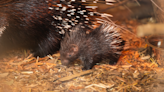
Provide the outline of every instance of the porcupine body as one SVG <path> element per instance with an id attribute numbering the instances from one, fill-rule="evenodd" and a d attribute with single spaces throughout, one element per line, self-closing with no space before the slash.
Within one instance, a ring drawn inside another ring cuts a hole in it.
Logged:
<path id="1" fill-rule="evenodd" d="M 112 24 L 108 21 L 106 21 L 105 25 L 104 23 L 100 26 L 88 34 L 86 34 L 84 29 L 81 26 L 83 25 L 79 25 L 74 28 L 70 33 L 70 34 L 67 33 L 63 41 L 61 42 L 60 57 L 62 64 L 67 65 L 77 59 L 80 59 L 83 63 L 84 68 L 82 69 L 90 69 L 97 63 L 98 63 L 104 59 L 108 59 L 110 60 L 110 64 L 116 64 L 121 54 L 121 52 L 123 49 L 124 44 L 125 42 L 121 37 L 121 35 L 119 31 L 121 31 L 121 29 L 117 27 L 118 26 Z"/>
<path id="2" fill-rule="evenodd" d="M 3 1 L 1 2 L 0 3 L 0 27 L 4 29 L 2 30 L 0 36 L 0 52 L 2 53 L 7 50 L 15 49 L 19 48 L 30 49 L 34 54 L 34 56 L 44 56 L 48 54 L 52 54 L 58 51 L 59 51 L 60 46 L 60 42 L 63 36 L 61 35 L 66 31 L 70 29 L 75 26 L 81 22 L 83 23 L 85 28 L 89 28 L 90 30 L 93 20 L 90 18 L 93 16 L 97 16 L 93 11 L 86 8 L 86 6 L 81 4 L 81 2 L 78 2 L 74 0 L 70 1 L 70 0 L 22 0 L 9 0 L 13 2 L 11 2 L 2 5 Z"/>

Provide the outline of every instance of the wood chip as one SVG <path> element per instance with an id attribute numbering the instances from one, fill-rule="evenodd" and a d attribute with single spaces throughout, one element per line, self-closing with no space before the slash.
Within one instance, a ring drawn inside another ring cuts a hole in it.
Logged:
<path id="1" fill-rule="evenodd" d="M 2 78 L 7 77 L 9 73 L 0 73 L 0 77 Z"/>
<path id="2" fill-rule="evenodd" d="M 24 74 L 32 74 L 34 72 L 32 71 L 24 71 L 20 73 Z"/>
<path id="3" fill-rule="evenodd" d="M 72 79 L 83 75 L 92 73 L 94 71 L 90 70 L 86 70 L 88 71 L 84 71 L 77 74 L 75 74 L 71 76 L 64 77 L 59 79 L 59 81 L 63 81 L 61 82 L 66 81 L 67 81 Z"/>
<path id="4" fill-rule="evenodd" d="M 150 55 L 148 55 L 146 56 L 140 57 L 140 59 L 145 60 L 149 59 L 150 57 Z"/>
<path id="5" fill-rule="evenodd" d="M 114 86 L 114 84 L 107 85 L 100 83 L 98 84 L 92 84 L 88 86 L 84 87 L 87 88 L 94 86 L 104 88 L 110 88 Z"/>

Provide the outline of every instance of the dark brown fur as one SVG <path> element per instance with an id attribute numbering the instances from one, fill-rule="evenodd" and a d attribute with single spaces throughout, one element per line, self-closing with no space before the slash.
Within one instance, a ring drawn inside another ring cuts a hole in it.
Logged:
<path id="1" fill-rule="evenodd" d="M 13 2 L 9 3 L 8 4 L 1 7 L 0 8 L 0 18 L 1 22 L 0 23 L 0 27 L 6 26 L 4 27 L 6 27 L 4 31 L 2 33 L 0 37 L 0 54 L 9 50 L 22 48 L 25 49 L 30 49 L 34 54 L 34 56 L 44 56 L 48 54 L 52 54 L 59 50 L 60 46 L 61 35 L 59 34 L 58 29 L 51 25 L 51 22 L 54 20 L 50 14 L 48 14 L 48 6 L 45 2 L 45 0 L 13 0 Z"/>
<path id="2" fill-rule="evenodd" d="M 72 2 L 71 4 L 69 0 L 65 1 L 51 0 L 10 0 L 6 1 L 4 0 L 0 2 L 0 27 L 6 27 L 3 32 L 0 32 L 0 53 L 2 53 L 8 50 L 23 48 L 24 49 L 30 49 L 34 54 L 34 56 L 41 56 L 41 57 L 46 55 L 55 53 L 55 52 L 59 51 L 60 47 L 60 40 L 61 40 L 64 33 L 64 31 L 68 31 L 72 26 L 74 26 L 80 22 L 82 22 L 86 25 L 88 26 L 91 24 L 92 20 L 87 20 L 87 18 L 82 15 L 87 15 L 89 18 L 89 12 L 81 2 Z M 77 13 L 82 10 L 86 10 L 87 11 L 83 14 Z M 68 7 L 69 3 L 71 6 L 75 6 L 74 8 Z M 74 13 L 70 12 L 70 10 L 71 10 L 75 9 Z M 89 24 L 85 24 L 86 20 Z M 67 25 L 69 25 L 68 29 L 64 27 L 68 27 Z M 80 8 L 77 11 L 76 8 Z M 62 6 L 59 5 L 62 4 Z M 78 18 L 75 17 L 78 16 Z M 63 8 L 65 7 L 66 9 Z M 75 14 L 73 15 L 70 14 Z M 74 20 L 72 21 L 69 20 Z"/>
<path id="3" fill-rule="evenodd" d="M 88 34 L 86 34 L 86 32 L 82 27 L 82 25 L 79 25 L 74 28 L 70 33 L 67 33 L 63 41 L 61 42 L 60 57 L 62 64 L 67 65 L 75 60 L 79 58 L 79 59 L 83 61 L 84 69 L 90 69 L 97 63 L 101 61 L 106 58 L 106 59 L 110 59 L 110 64 L 115 64 L 118 60 L 122 50 L 123 50 L 124 41 L 121 38 L 121 36 L 118 31 L 120 30 L 115 26 L 107 23 L 107 25 L 105 24 L 102 25 Z"/>

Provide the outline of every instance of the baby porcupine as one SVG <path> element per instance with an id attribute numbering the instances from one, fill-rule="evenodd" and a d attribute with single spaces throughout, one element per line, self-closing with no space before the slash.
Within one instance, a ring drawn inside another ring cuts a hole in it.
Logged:
<path id="1" fill-rule="evenodd" d="M 43 56 L 57 52 L 60 48 L 60 42 L 62 38 L 65 31 L 68 31 L 73 27 L 79 24 L 80 22 L 84 24 L 86 30 L 87 29 L 92 29 L 93 21 L 94 23 L 94 17 L 100 16 L 99 15 L 95 10 L 93 6 L 87 6 L 87 0 L 35 0 L 2 0 L 4 1 L 0 1 L 0 27 L 4 28 L 0 32 L 0 53 L 3 53 L 7 51 L 5 50 L 19 49 L 17 48 L 30 49 L 34 54 L 34 56 Z"/>
<path id="2" fill-rule="evenodd" d="M 82 69 L 90 69 L 97 63 L 103 60 L 104 59 L 110 59 L 110 64 L 115 64 L 118 60 L 121 54 L 121 52 L 123 49 L 124 43 L 125 41 L 121 38 L 121 34 L 118 32 L 122 30 L 116 26 L 108 21 L 103 21 L 103 24 L 94 30 L 93 30 L 88 34 L 86 34 L 86 32 L 84 28 L 83 29 L 83 24 L 80 24 L 74 28 L 73 29 L 70 33 L 66 33 L 66 35 L 62 42 L 61 41 L 60 58 L 63 65 L 67 65 L 77 59 L 80 59 L 83 63 L 84 68 Z"/>

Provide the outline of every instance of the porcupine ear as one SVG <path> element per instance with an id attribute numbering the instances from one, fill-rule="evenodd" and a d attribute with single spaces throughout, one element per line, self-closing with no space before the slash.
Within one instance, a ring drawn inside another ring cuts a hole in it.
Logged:
<path id="1" fill-rule="evenodd" d="M 79 50 L 77 45 L 73 44 L 71 44 L 72 48 L 71 47 L 72 52 L 77 53 L 78 51 Z"/>
<path id="2" fill-rule="evenodd" d="M 69 57 L 76 56 L 78 54 L 78 50 L 79 50 L 77 45 L 73 44 L 69 45 L 71 46 L 69 54 L 68 52 L 66 56 Z"/>

